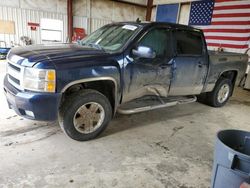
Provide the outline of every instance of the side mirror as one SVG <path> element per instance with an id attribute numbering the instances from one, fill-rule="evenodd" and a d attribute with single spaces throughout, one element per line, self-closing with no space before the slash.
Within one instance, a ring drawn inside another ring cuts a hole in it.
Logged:
<path id="1" fill-rule="evenodd" d="M 132 54 L 138 57 L 144 58 L 148 58 L 152 59 L 156 57 L 156 53 L 149 47 L 144 46 L 141 46 L 137 47 L 138 48 L 132 50 Z"/>

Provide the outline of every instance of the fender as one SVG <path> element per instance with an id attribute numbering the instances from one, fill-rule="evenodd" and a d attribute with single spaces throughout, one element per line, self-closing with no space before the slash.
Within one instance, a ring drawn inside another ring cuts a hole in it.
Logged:
<path id="1" fill-rule="evenodd" d="M 63 93 L 70 87 L 76 84 L 84 83 L 88 82 L 97 81 L 106 81 L 104 80 L 112 81 L 114 83 L 115 89 L 115 95 L 114 93 L 115 99 L 115 108 L 117 107 L 118 103 L 117 104 L 118 98 L 117 100 L 118 89 L 117 82 L 114 78 L 106 76 L 104 77 L 100 77 L 90 78 L 86 78 L 73 81 L 65 85 L 61 91 L 61 93 Z"/>

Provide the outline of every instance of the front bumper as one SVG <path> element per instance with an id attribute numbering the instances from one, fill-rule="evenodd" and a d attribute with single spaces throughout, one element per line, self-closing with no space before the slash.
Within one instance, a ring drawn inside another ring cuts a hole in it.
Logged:
<path id="1" fill-rule="evenodd" d="M 8 82 L 7 76 L 5 76 L 4 81 L 4 89 L 7 100 L 10 109 L 11 108 L 12 109 L 19 115 L 29 119 L 44 121 L 53 121 L 57 119 L 59 106 L 61 98 L 61 94 L 57 93 L 46 93 L 26 92 L 20 91 L 18 90 Z"/>

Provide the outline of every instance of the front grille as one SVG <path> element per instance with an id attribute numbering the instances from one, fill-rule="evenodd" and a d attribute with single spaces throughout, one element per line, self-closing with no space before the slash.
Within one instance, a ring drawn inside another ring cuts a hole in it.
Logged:
<path id="1" fill-rule="evenodd" d="M 20 85 L 20 80 L 17 79 L 10 75 L 8 75 L 10 80 L 11 80 L 17 84 Z"/>
<path id="2" fill-rule="evenodd" d="M 19 72 L 20 72 L 21 69 L 20 68 L 9 63 L 8 62 L 8 66 L 14 69 Z"/>
<path id="3" fill-rule="evenodd" d="M 20 90 L 22 90 L 22 85 L 23 71 L 23 67 L 17 64 L 10 61 L 8 61 L 7 68 L 8 79 L 9 83 L 13 85 L 15 87 Z"/>

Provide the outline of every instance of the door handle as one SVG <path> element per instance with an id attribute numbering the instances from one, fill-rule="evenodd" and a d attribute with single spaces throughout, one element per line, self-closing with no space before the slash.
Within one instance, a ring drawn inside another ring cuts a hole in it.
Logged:
<path id="1" fill-rule="evenodd" d="M 170 66 L 169 64 L 164 64 L 160 65 L 160 68 L 164 69 Z"/>
<path id="2" fill-rule="evenodd" d="M 200 62 L 198 62 L 198 67 L 201 68 L 203 67 L 203 64 Z"/>

